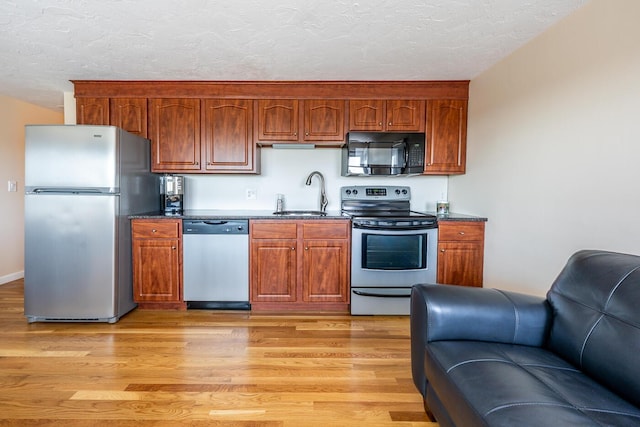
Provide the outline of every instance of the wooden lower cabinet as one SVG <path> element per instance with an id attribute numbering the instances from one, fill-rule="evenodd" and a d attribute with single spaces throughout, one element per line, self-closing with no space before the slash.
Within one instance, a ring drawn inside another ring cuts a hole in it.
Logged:
<path id="1" fill-rule="evenodd" d="M 438 241 L 438 257 L 437 282 L 443 284 L 482 287 L 483 283 L 484 232 L 485 225 L 484 221 L 439 221 L 438 226 L 439 236 Z"/>
<path id="2" fill-rule="evenodd" d="M 350 257 L 350 226 L 348 220 L 253 220 L 250 226 L 250 297 L 252 310 L 304 310 L 349 312 Z"/>
<path id="3" fill-rule="evenodd" d="M 182 295 L 182 222 L 178 219 L 133 219 L 132 224 L 133 280 L 134 298 L 140 308 L 149 308 L 182 309 L 186 308 Z"/>

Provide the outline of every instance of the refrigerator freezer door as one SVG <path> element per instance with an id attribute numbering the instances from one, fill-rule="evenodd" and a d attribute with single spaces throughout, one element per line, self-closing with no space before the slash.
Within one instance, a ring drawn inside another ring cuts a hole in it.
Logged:
<path id="1" fill-rule="evenodd" d="M 118 209 L 119 195 L 95 195 L 27 194 L 25 200 L 25 315 L 29 321 L 102 321 L 115 322 L 121 313 L 117 313 L 118 289 L 117 247 L 116 238 L 118 225 L 116 213 Z"/>
<path id="2" fill-rule="evenodd" d="M 110 126 L 76 126 L 54 125 L 31 125 L 26 127 L 25 154 L 27 161 L 25 165 L 25 190 L 30 191 L 36 188 L 93 188 L 108 192 L 119 192 L 118 151 L 118 128 Z"/>

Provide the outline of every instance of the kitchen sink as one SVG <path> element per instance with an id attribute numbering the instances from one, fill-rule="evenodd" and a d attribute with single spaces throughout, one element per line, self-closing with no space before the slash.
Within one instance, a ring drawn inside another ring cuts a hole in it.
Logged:
<path id="1" fill-rule="evenodd" d="M 273 215 L 282 216 L 326 216 L 326 212 L 324 212 L 316 210 L 284 210 L 286 211 L 273 212 Z"/>

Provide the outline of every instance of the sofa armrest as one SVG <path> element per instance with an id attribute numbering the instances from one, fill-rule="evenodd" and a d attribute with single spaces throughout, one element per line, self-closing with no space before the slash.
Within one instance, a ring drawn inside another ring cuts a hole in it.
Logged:
<path id="1" fill-rule="evenodd" d="M 425 347 L 428 342 L 444 340 L 467 340 L 484 341 L 536 346 L 542 346 L 545 342 L 551 322 L 551 309 L 546 300 L 541 297 L 494 289 L 444 285 L 419 284 L 412 287 L 411 302 L 411 353 L 413 378 L 417 388 L 424 395 L 426 384 L 424 373 L 424 359 Z"/>

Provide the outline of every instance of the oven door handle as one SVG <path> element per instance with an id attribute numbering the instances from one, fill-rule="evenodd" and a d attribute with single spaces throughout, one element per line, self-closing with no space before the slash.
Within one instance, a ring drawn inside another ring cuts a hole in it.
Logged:
<path id="1" fill-rule="evenodd" d="M 352 292 L 357 295 L 362 296 L 372 297 L 387 298 L 409 298 L 412 296 L 409 294 L 405 295 L 397 294 L 387 294 L 371 292 L 352 289 Z"/>

